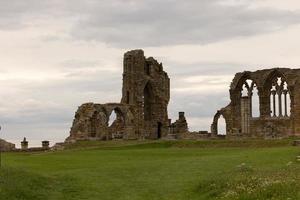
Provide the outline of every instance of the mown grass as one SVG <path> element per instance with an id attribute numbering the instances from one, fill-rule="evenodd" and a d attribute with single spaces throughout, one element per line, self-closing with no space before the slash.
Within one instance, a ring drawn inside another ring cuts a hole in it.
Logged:
<path id="1" fill-rule="evenodd" d="M 82 142 L 68 146 L 67 150 L 56 152 L 34 153 L 6 153 L 3 157 L 4 166 L 0 172 L 0 199 L 97 199 L 148 200 L 156 199 L 185 200 L 208 199 L 300 199 L 300 165 L 296 160 L 296 156 L 300 154 L 300 148 L 291 146 L 291 140 L 257 140 L 223 141 L 146 141 L 140 142 L 134 141 Z"/>

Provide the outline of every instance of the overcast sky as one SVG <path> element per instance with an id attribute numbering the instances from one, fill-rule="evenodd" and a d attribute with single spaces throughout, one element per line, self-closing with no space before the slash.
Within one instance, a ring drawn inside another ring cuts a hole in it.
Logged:
<path id="1" fill-rule="evenodd" d="M 212 118 L 217 109 L 226 106 L 229 102 L 229 85 L 235 73 L 240 71 L 276 67 L 287 67 L 296 68 L 300 63 L 300 4 L 299 0 L 173 0 L 49 0 L 0 0 L 0 123 L 3 127 L 0 136 L 18 145 L 23 137 L 27 137 L 31 145 L 39 146 L 41 140 L 49 140 L 52 144 L 63 140 L 68 137 L 74 114 L 78 106 L 85 102 L 119 102 L 121 97 L 122 59 L 124 52 L 133 49 L 144 49 L 146 56 L 152 56 L 162 62 L 171 79 L 171 101 L 169 105 L 169 116 L 175 121 L 178 111 L 185 111 L 191 130 L 209 130 Z"/>

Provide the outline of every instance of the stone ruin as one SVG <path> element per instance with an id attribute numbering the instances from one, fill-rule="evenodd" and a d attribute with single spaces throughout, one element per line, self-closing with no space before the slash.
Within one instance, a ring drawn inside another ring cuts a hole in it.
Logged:
<path id="1" fill-rule="evenodd" d="M 123 78 L 122 97 L 120 103 L 108 103 L 104 104 L 90 103 L 86 103 L 80 106 L 76 112 L 71 129 L 70 135 L 65 142 L 73 142 L 79 140 L 101 140 L 124 139 L 200 139 L 234 137 L 262 137 L 266 138 L 283 137 L 294 135 L 299 135 L 300 131 L 300 69 L 294 69 L 280 68 L 261 70 L 254 72 L 248 71 L 236 74 L 230 86 L 230 97 L 231 101 L 229 105 L 217 111 L 214 117 L 211 127 L 211 132 L 206 131 L 192 132 L 188 132 L 188 124 L 185 117 L 184 112 L 179 112 L 179 118 L 173 124 L 168 117 L 168 105 L 170 98 L 170 80 L 167 73 L 163 69 L 162 63 L 160 63 L 152 57 L 146 58 L 142 50 L 132 50 L 124 54 L 123 69 Z M 225 119 L 226 125 L 226 130 L 224 134 L 220 134 L 218 130 L 218 120 L 222 115 Z M 253 112 L 254 104 L 253 102 L 255 91 L 257 91 L 259 106 L 259 115 L 255 117 Z M 109 125 L 110 117 L 114 111 L 116 115 L 116 119 Z"/>
<path id="2" fill-rule="evenodd" d="M 18 152 L 28 152 L 43 151 L 47 151 L 51 149 L 50 146 L 50 142 L 46 140 L 42 141 L 42 146 L 40 147 L 29 147 L 29 143 L 26 138 L 25 136 L 21 142 L 21 147 L 20 149 L 16 149 L 13 151 Z"/>
<path id="3" fill-rule="evenodd" d="M 93 103 L 86 103 L 81 105 L 76 112 L 70 132 L 70 136 L 64 142 L 74 142 L 80 140 L 145 139 L 189 139 L 232 138 L 250 137 L 257 138 L 278 138 L 292 136 L 300 136 L 300 69 L 278 68 L 260 70 L 253 72 L 248 71 L 237 73 L 231 83 L 229 92 L 231 101 L 227 106 L 217 111 L 213 118 L 210 131 L 189 132 L 188 125 L 184 112 L 179 112 L 179 117 L 173 124 L 168 117 L 168 105 L 170 98 L 170 80 L 167 73 L 163 70 L 163 65 L 152 57 L 146 58 L 142 50 L 133 50 L 125 53 L 123 63 L 123 78 L 122 97 L 120 103 L 107 103 L 103 104 Z M 1 151 L 30 151 L 49 150 L 49 141 L 42 141 L 42 147 L 28 148 L 28 142 L 25 138 L 21 143 L 22 149 L 16 149 L 14 144 L 5 141 L 0 138 Z M 218 126 L 218 122 L 221 116 L 225 119 L 226 128 L 225 133 L 220 133 Z M 58 143 L 51 149 L 63 149 L 65 143 Z M 113 112 L 116 116 L 112 123 L 109 123 Z M 294 145 L 300 145 L 299 140 L 295 140 Z M 255 107 L 257 112 L 254 112 Z"/>
<path id="4" fill-rule="evenodd" d="M 211 127 L 211 135 L 218 135 L 218 119 L 222 116 L 224 117 L 226 124 L 226 137 L 249 137 L 270 138 L 274 138 L 300 135 L 300 69 L 278 68 L 271 69 L 266 69 L 253 72 L 246 71 L 241 73 L 236 74 L 230 86 L 230 101 L 229 105 L 217 111 L 214 117 Z M 257 113 L 254 113 L 255 106 L 257 109 Z M 256 100 L 255 102 L 254 95 L 256 95 Z"/>
<path id="5" fill-rule="evenodd" d="M 152 57 L 146 58 L 142 50 L 133 50 L 124 54 L 122 98 L 120 103 L 108 103 L 104 104 L 86 103 L 80 106 L 77 110 L 69 136 L 66 140 L 68 142 L 76 140 L 97 139 L 103 140 L 120 139 L 158 139 L 166 136 L 169 132 L 168 105 L 170 98 L 170 80 L 167 73 L 163 69 L 162 63 L 160 63 Z M 114 112 L 117 118 L 109 125 L 110 116 Z"/>
<path id="6" fill-rule="evenodd" d="M 0 139 L 0 151 L 3 152 L 26 152 L 41 151 L 45 151 L 50 150 L 50 145 L 49 141 L 42 141 L 42 146 L 40 147 L 28 147 L 29 142 L 27 141 L 25 137 L 24 138 L 21 142 L 21 148 L 16 148 L 15 144 L 8 142 L 2 139 Z"/>
<path id="7" fill-rule="evenodd" d="M 10 143 L 2 139 L 0 139 L 0 151 L 2 152 L 11 151 L 15 150 L 15 144 Z"/>

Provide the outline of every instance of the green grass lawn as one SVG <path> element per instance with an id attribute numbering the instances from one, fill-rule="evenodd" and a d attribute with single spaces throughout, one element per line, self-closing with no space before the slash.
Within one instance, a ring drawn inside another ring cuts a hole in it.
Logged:
<path id="1" fill-rule="evenodd" d="M 5 153 L 2 160 L 3 166 L 0 172 L 0 199 L 10 200 L 19 199 L 26 200 L 51 199 L 55 200 L 62 199 L 89 199 L 106 200 L 111 199 L 134 200 L 163 200 L 229 199 L 300 199 L 300 163 L 296 161 L 296 156 L 300 154 L 300 148 L 291 146 L 291 140 L 272 140 L 268 141 L 248 140 L 244 141 L 176 141 L 172 142 L 162 141 L 139 141 L 82 142 L 69 146 L 67 150 L 54 152 L 36 153 Z"/>

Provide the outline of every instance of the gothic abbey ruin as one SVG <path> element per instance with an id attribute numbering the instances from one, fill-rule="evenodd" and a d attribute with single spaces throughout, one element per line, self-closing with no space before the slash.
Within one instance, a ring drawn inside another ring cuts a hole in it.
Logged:
<path id="1" fill-rule="evenodd" d="M 226 122 L 226 137 L 240 137 L 244 136 L 249 137 L 259 137 L 266 138 L 283 137 L 295 135 L 300 135 L 300 69 L 276 68 L 272 69 L 266 69 L 253 72 L 246 71 L 235 75 L 230 87 L 230 99 L 231 101 L 229 105 L 219 110 L 214 117 L 211 127 L 211 134 L 218 134 L 218 120 L 222 114 Z M 256 107 L 258 111 L 254 115 L 254 103 L 258 104 Z M 255 103 L 253 95 L 256 95 L 257 100 Z"/>
<path id="2" fill-rule="evenodd" d="M 87 103 L 80 106 L 76 112 L 72 127 L 70 132 L 70 136 L 65 140 L 68 141 L 83 139 L 100 139 L 104 140 L 115 139 L 137 139 L 141 138 L 156 139 L 166 136 L 169 132 L 170 122 L 168 118 L 168 111 L 167 109 L 170 98 L 170 80 L 167 73 L 163 69 L 162 64 L 157 62 L 153 57 L 145 58 L 143 50 L 133 50 L 124 54 L 123 79 L 122 98 L 120 103 L 109 103 L 103 104 Z M 108 124 L 110 116 L 114 111 L 117 117 L 112 124 Z"/>
<path id="3" fill-rule="evenodd" d="M 218 121 L 221 115 L 225 118 L 226 124 L 226 137 L 281 137 L 293 135 L 299 135 L 300 131 L 300 69 L 291 69 L 281 68 L 261 70 L 254 72 L 245 72 L 236 74 L 230 86 L 230 97 L 231 101 L 229 105 L 219 110 L 214 117 L 210 133 L 206 131 L 194 132 L 188 132 L 188 125 L 183 112 L 179 112 L 179 119 L 172 123 L 168 116 L 168 105 L 170 98 L 170 80 L 167 73 L 163 69 L 162 64 L 157 62 L 153 57 L 145 58 L 143 50 L 132 50 L 124 54 L 123 69 L 123 79 L 122 98 L 120 103 L 108 103 L 104 104 L 86 103 L 80 106 L 77 111 L 71 128 L 70 135 L 65 142 L 70 142 L 78 140 L 100 140 L 123 139 L 157 139 L 161 138 L 180 139 L 204 139 L 218 137 Z M 257 102 L 258 116 L 253 115 L 255 90 L 258 98 Z M 116 119 L 110 124 L 109 123 L 113 111 L 116 115 Z"/>

